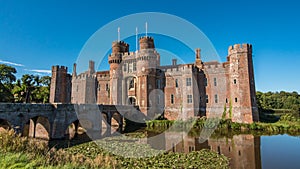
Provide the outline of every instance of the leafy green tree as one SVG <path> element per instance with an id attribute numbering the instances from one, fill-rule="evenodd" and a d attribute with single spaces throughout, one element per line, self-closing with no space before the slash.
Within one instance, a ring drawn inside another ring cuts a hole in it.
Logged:
<path id="1" fill-rule="evenodd" d="M 30 103 L 28 102 L 41 103 L 45 103 L 49 102 L 50 88 L 51 77 L 47 76 L 42 76 L 42 77 L 34 75 L 32 75 L 26 74 L 22 76 L 21 80 L 18 80 L 14 87 L 13 92 L 15 98 L 15 102 L 23 102 Z"/>
<path id="2" fill-rule="evenodd" d="M 0 64 L 0 102 L 12 102 L 13 100 L 13 96 L 11 92 L 11 91 L 13 84 L 12 84 L 16 79 L 15 75 L 13 74 L 17 73 L 16 69 L 15 68 L 4 64 Z"/>
<path id="3" fill-rule="evenodd" d="M 45 103 L 49 102 L 50 88 L 51 77 L 47 76 L 40 77 L 36 76 L 34 77 L 35 85 L 36 85 L 34 91 L 33 89 L 33 94 L 32 101 L 34 102 L 41 103 Z"/>

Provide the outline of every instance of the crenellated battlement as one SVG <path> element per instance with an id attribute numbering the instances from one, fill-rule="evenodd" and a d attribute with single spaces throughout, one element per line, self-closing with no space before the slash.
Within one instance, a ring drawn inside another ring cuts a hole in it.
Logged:
<path id="1" fill-rule="evenodd" d="M 221 63 L 217 61 L 212 61 L 210 62 L 204 62 L 204 68 L 207 69 L 213 69 L 220 68 L 224 68 L 224 67 L 223 63 Z"/>
<path id="2" fill-rule="evenodd" d="M 109 71 L 104 71 L 100 72 L 97 72 L 96 77 L 97 75 L 97 79 L 109 79 L 110 76 Z"/>
<path id="3" fill-rule="evenodd" d="M 112 44 L 112 53 L 116 54 L 120 53 L 124 53 L 129 52 L 129 44 L 125 43 L 127 42 L 121 41 L 114 41 Z"/>
<path id="4" fill-rule="evenodd" d="M 113 46 L 116 45 L 128 46 L 128 44 L 124 41 L 113 41 Z"/>
<path id="5" fill-rule="evenodd" d="M 75 80 L 84 80 L 88 78 L 93 78 L 97 77 L 93 74 L 94 75 L 90 75 L 87 73 L 82 73 L 78 75 L 77 76 L 72 78 L 73 80 L 77 79 Z"/>
<path id="6" fill-rule="evenodd" d="M 149 36 L 144 36 L 139 38 L 141 41 L 142 39 L 145 40 L 153 40 L 151 41 L 155 40 L 151 37 Z"/>
<path id="7" fill-rule="evenodd" d="M 252 52 L 252 45 L 250 44 L 236 44 L 232 46 L 229 46 L 228 51 L 228 55 L 235 53 L 241 53 L 248 52 Z"/>
<path id="8" fill-rule="evenodd" d="M 143 36 L 145 37 L 141 37 L 139 40 L 140 48 L 141 50 L 146 49 L 151 49 L 155 48 L 154 41 L 154 39 L 153 38 L 148 36 Z"/>
<path id="9" fill-rule="evenodd" d="M 197 67 L 195 65 L 191 64 L 182 64 L 184 65 L 168 66 L 161 67 L 161 71 L 162 70 L 165 72 L 181 72 L 188 71 L 192 72 L 197 71 Z"/>
<path id="10" fill-rule="evenodd" d="M 62 66 L 56 65 L 54 66 L 52 66 L 52 71 L 63 71 L 67 72 L 67 68 L 68 69 L 66 66 Z"/>

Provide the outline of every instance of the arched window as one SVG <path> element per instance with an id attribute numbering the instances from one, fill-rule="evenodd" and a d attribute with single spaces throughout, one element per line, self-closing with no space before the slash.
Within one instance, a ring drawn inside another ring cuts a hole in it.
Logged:
<path id="1" fill-rule="evenodd" d="M 134 79 L 133 77 L 130 81 L 129 85 L 129 89 L 135 88 L 134 87 Z"/>

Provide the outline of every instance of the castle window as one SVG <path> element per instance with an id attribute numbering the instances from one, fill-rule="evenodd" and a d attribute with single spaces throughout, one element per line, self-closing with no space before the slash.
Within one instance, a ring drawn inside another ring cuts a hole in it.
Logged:
<path id="1" fill-rule="evenodd" d="M 134 88 L 134 81 L 133 77 L 130 81 L 129 88 L 130 89 Z"/>
<path id="2" fill-rule="evenodd" d="M 127 64 L 125 62 L 123 66 L 123 71 L 126 72 L 127 70 Z"/>
<path id="3" fill-rule="evenodd" d="M 109 85 L 107 83 L 106 85 L 106 91 L 110 90 L 109 89 Z"/>
<path id="4" fill-rule="evenodd" d="M 175 148 L 175 144 L 173 142 L 172 145 L 172 151 L 175 152 L 176 152 Z"/>
<path id="5" fill-rule="evenodd" d="M 78 84 L 76 87 L 76 92 L 78 92 Z M 58 89 L 59 89 L 59 88 L 58 87 Z"/>
<path id="6" fill-rule="evenodd" d="M 171 94 L 171 104 L 174 104 L 174 96 L 175 95 Z"/>
<path id="7" fill-rule="evenodd" d="M 187 95 L 187 103 L 192 103 L 192 95 Z"/>
<path id="8" fill-rule="evenodd" d="M 136 71 L 136 62 L 134 62 L 133 65 L 133 71 Z"/>
<path id="9" fill-rule="evenodd" d="M 156 88 L 160 89 L 161 87 L 161 81 L 162 80 L 158 79 L 156 81 Z"/>
<path id="10" fill-rule="evenodd" d="M 219 154 L 221 154 L 221 150 L 219 145 L 217 148 L 218 155 Z"/>
<path id="11" fill-rule="evenodd" d="M 216 93 L 215 98 L 215 103 L 218 103 L 218 95 Z"/>
<path id="12" fill-rule="evenodd" d="M 235 98 L 235 102 L 238 102 L 238 100 L 239 99 Z"/>
<path id="13" fill-rule="evenodd" d="M 133 70 L 133 64 L 131 62 L 129 65 L 129 72 L 130 74 Z"/>
<path id="14" fill-rule="evenodd" d="M 235 80 L 234 78 L 234 84 L 238 83 L 237 82 L 236 78 Z"/>
<path id="15" fill-rule="evenodd" d="M 175 87 L 177 88 L 179 86 L 178 83 L 178 79 L 176 79 L 175 82 Z"/>
<path id="16" fill-rule="evenodd" d="M 207 86 L 208 85 L 207 78 L 204 78 L 204 85 Z"/>
<path id="17" fill-rule="evenodd" d="M 157 104 L 160 104 L 160 100 L 161 98 L 159 94 L 157 97 Z"/>
<path id="18" fill-rule="evenodd" d="M 101 89 L 101 85 L 99 83 L 98 85 L 98 91 L 102 90 Z"/>
<path id="19" fill-rule="evenodd" d="M 186 78 L 186 86 L 191 86 L 191 78 Z"/>
<path id="20" fill-rule="evenodd" d="M 206 103 L 209 103 L 209 99 L 207 94 L 206 97 Z"/>
<path id="21" fill-rule="evenodd" d="M 218 79 L 214 78 L 214 86 L 217 86 L 217 80 Z"/>
<path id="22" fill-rule="evenodd" d="M 228 99 L 226 97 L 226 103 L 228 103 Z"/>
<path id="23" fill-rule="evenodd" d="M 189 152 L 195 151 L 195 147 L 193 146 L 189 146 Z"/>

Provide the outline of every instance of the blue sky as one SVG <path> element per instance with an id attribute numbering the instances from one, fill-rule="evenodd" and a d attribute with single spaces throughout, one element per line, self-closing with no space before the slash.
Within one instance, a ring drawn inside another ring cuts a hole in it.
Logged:
<path id="1" fill-rule="evenodd" d="M 253 47 L 256 89 L 262 91 L 278 91 L 283 90 L 300 92 L 300 68 L 300 50 L 299 45 L 300 31 L 300 3 L 294 0 L 276 1 L 262 1 L 256 0 L 246 1 L 242 0 L 230 1 L 199 0 L 191 1 L 157 0 L 147 1 L 139 0 L 121 1 L 117 0 L 111 1 L 81 1 L 77 0 L 67 1 L 46 0 L 42 1 L 36 0 L 19 1 L 15 0 L 0 0 L 0 62 L 10 64 L 16 67 L 19 73 L 37 73 L 44 74 L 49 71 L 52 65 L 66 65 L 71 69 L 85 43 L 94 32 L 111 21 L 127 15 L 142 12 L 162 12 L 178 16 L 189 21 L 203 31 L 213 44 L 224 62 L 226 58 L 228 46 L 237 43 L 251 43 Z M 189 61 L 190 57 L 185 59 Z"/>

